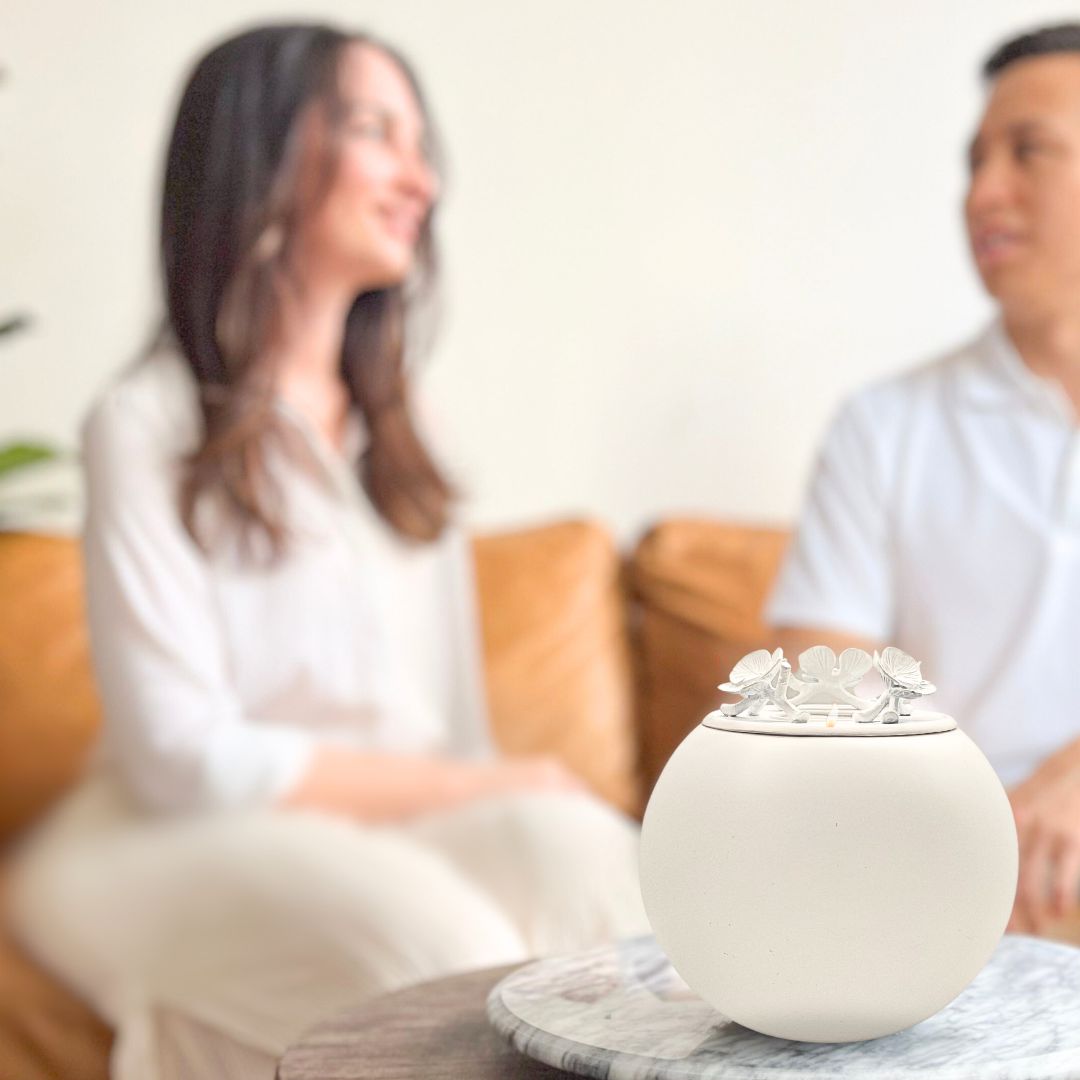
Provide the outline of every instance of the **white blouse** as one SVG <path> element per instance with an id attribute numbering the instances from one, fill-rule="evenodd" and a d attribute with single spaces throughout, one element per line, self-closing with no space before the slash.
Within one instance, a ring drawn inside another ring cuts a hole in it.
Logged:
<path id="1" fill-rule="evenodd" d="M 270 451 L 267 460 L 280 486 L 293 540 L 283 561 L 267 566 L 244 558 L 235 541 L 217 546 L 208 557 L 194 543 L 180 522 L 178 497 L 182 458 L 197 445 L 202 427 L 195 380 L 179 354 L 163 349 L 127 372 L 105 391 L 86 420 L 83 437 L 88 502 L 84 544 L 92 654 L 106 719 L 100 755 L 147 807 L 164 811 L 219 809 L 271 803 L 300 779 L 316 746 L 333 743 L 382 751 L 487 756 L 491 750 L 483 698 L 470 549 L 462 533 L 452 529 L 432 545 L 405 542 L 378 516 L 359 484 L 355 466 L 365 438 L 355 417 L 347 455 L 339 455 L 285 402 L 276 403 L 292 452 Z"/>

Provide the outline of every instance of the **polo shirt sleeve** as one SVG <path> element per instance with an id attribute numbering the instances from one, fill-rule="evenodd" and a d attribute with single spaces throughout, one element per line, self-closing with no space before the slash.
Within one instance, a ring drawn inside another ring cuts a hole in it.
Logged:
<path id="1" fill-rule="evenodd" d="M 313 734 L 301 728 L 254 723 L 245 717 L 229 676 L 227 652 L 218 619 L 207 560 L 183 527 L 177 503 L 178 466 L 168 450 L 168 442 L 121 383 L 107 391 L 83 427 L 83 455 L 88 497 L 84 544 L 89 624 L 96 677 L 105 712 L 105 750 L 133 794 L 148 809 L 163 812 L 205 811 L 270 804 L 302 777 L 313 752 Z"/>
<path id="2" fill-rule="evenodd" d="M 820 449 L 798 525 L 765 611 L 765 620 L 774 627 L 823 628 L 886 642 L 892 635 L 895 602 L 891 561 L 890 448 L 891 420 L 879 394 L 864 392 L 847 402 L 835 417 Z"/>

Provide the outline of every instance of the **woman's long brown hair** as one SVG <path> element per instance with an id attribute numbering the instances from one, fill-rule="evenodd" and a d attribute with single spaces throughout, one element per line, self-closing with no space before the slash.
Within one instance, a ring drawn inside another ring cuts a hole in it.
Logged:
<path id="1" fill-rule="evenodd" d="M 167 333 L 187 360 L 199 385 L 205 433 L 187 462 L 180 495 L 181 516 L 189 532 L 205 548 L 209 542 L 198 526 L 203 496 L 214 495 L 246 541 L 261 534 L 273 556 L 283 554 L 290 536 L 281 491 L 267 461 L 274 440 L 287 452 L 272 405 L 274 376 L 266 352 L 282 290 L 291 287 L 286 269 L 291 230 L 303 208 L 299 201 L 302 119 L 310 108 L 325 108 L 332 134 L 342 112 L 337 89 L 338 65 L 346 44 L 371 39 L 322 25 L 263 26 L 230 38 L 211 50 L 196 66 L 184 90 L 167 151 L 162 203 L 160 252 L 167 303 Z M 421 230 L 411 282 L 358 295 L 347 316 L 339 371 L 369 433 L 358 479 L 381 516 L 402 536 L 420 540 L 435 539 L 446 524 L 453 492 L 420 440 L 409 413 L 404 354 L 409 299 L 426 293 L 434 281 L 435 257 L 430 213 Z M 378 42 L 397 61 L 412 84 L 422 111 L 428 113 L 414 75 L 400 56 Z M 322 179 L 327 183 L 335 166 L 332 136 Z"/>

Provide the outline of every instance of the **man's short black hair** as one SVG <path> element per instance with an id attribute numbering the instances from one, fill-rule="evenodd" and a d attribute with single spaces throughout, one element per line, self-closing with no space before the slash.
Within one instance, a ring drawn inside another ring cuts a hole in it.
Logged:
<path id="1" fill-rule="evenodd" d="M 996 49 L 985 62 L 982 69 L 984 77 L 989 80 L 995 78 L 1008 66 L 1022 59 L 1057 53 L 1080 53 L 1080 23 L 1066 23 L 1034 30 L 1007 41 Z"/>

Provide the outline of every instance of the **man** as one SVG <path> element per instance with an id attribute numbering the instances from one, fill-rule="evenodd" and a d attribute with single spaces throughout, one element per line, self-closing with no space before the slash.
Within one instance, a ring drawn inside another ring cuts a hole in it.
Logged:
<path id="1" fill-rule="evenodd" d="M 975 342 L 955 353 L 860 392 L 840 411 L 824 443 L 800 527 L 766 612 L 789 656 L 819 642 L 872 649 L 892 642 L 923 661 L 925 674 L 940 687 L 934 704 L 953 715 L 987 755 L 1009 790 L 1020 838 L 1020 881 L 1010 929 L 1032 933 L 1076 906 L 1080 895 L 1080 391 L 1080 23 L 1036 31 L 1004 44 L 985 64 L 989 96 L 970 150 L 970 178 L 964 211 L 974 261 L 1000 316 Z"/>

